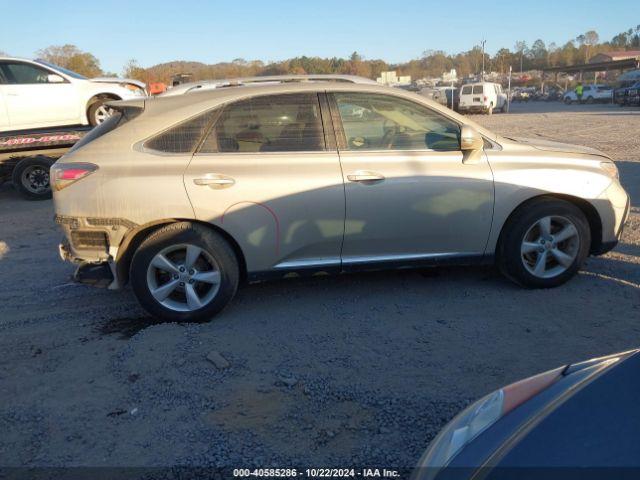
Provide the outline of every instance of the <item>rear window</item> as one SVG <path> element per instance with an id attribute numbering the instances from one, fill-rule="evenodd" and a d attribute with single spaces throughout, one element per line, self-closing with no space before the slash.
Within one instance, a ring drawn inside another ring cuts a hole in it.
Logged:
<path id="1" fill-rule="evenodd" d="M 218 114 L 218 110 L 213 110 L 194 117 L 167 129 L 144 143 L 144 148 L 160 152 L 177 154 L 182 153 L 192 153 L 196 148 Z"/>
<path id="2" fill-rule="evenodd" d="M 481 85 L 477 85 L 473 86 L 473 94 L 483 94 L 483 86 Z"/>
<path id="3" fill-rule="evenodd" d="M 131 107 L 126 107 L 118 111 L 116 111 L 111 115 L 102 123 L 95 127 L 80 140 L 73 145 L 69 152 L 75 151 L 91 142 L 123 125 L 139 115 L 143 110 L 143 108 Z"/>
<path id="4" fill-rule="evenodd" d="M 462 89 L 461 95 L 462 94 L 471 94 L 471 86 L 464 86 Z"/>

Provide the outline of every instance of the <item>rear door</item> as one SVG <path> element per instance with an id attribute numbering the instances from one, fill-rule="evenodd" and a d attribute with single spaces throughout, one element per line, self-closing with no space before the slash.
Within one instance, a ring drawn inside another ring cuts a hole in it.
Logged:
<path id="1" fill-rule="evenodd" d="M 45 68 L 25 62 L 13 61 L 4 61 L 0 63 L 6 82 L 3 88 L 11 129 L 21 129 L 65 125 L 79 123 L 79 105 L 75 86 L 66 79 L 59 83 L 51 83 L 47 75 L 56 73 Z"/>
<path id="2" fill-rule="evenodd" d="M 188 166 L 184 176 L 185 185 L 198 219 L 218 225 L 233 236 L 243 249 L 249 271 L 258 272 L 282 269 L 312 269 L 339 270 L 340 252 L 343 238 L 345 201 L 341 169 L 332 129 L 325 130 L 320 107 L 321 97 L 315 92 L 291 94 L 258 96 L 232 103 L 224 107 L 210 132 Z"/>
<path id="3" fill-rule="evenodd" d="M 411 263 L 416 260 L 469 257 L 479 257 L 483 255 L 491 225 L 493 206 L 493 177 L 485 154 L 475 163 L 464 163 L 459 141 L 460 125 L 447 117 L 421 104 L 396 96 L 361 92 L 337 92 L 332 95 L 331 106 L 338 124 L 340 157 L 345 178 L 346 210 L 345 233 L 342 258 L 344 267 L 373 262 Z"/>
<path id="4" fill-rule="evenodd" d="M 472 104 L 472 85 L 464 85 L 461 89 L 459 101 L 459 106 L 465 108 L 469 108 Z"/>

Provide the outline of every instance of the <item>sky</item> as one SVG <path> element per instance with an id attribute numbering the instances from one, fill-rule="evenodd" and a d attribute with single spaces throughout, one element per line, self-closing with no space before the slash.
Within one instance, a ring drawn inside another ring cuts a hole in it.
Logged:
<path id="1" fill-rule="evenodd" d="M 356 50 L 367 59 L 379 58 L 391 63 L 401 62 L 420 57 L 425 50 L 443 50 L 450 54 L 468 50 L 485 38 L 487 51 L 492 54 L 502 47 L 513 48 L 516 41 L 525 40 L 529 46 L 538 38 L 560 45 L 588 30 L 596 30 L 602 40 L 608 40 L 616 34 L 640 24 L 640 11 L 637 0 L 566 0 L 560 1 L 534 0 L 525 2 L 497 0 L 414 1 L 342 0 L 261 0 L 171 0 L 114 0 L 0 0 L 0 50 L 15 56 L 34 58 L 38 50 L 51 45 L 73 44 L 97 56 L 103 70 L 119 74 L 128 60 L 136 59 L 144 68 L 173 59 L 214 63 L 236 59 L 275 61 L 297 56 L 346 57 Z"/>

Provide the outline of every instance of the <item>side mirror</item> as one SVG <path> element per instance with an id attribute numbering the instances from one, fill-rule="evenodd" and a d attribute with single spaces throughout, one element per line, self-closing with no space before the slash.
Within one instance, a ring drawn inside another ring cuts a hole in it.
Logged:
<path id="1" fill-rule="evenodd" d="M 48 74 L 47 77 L 47 82 L 50 83 L 64 83 L 64 78 L 59 75 L 55 74 Z"/>
<path id="2" fill-rule="evenodd" d="M 482 136 L 472 127 L 467 125 L 463 125 L 461 129 L 461 149 L 463 152 L 470 151 L 475 151 L 482 150 L 484 146 L 484 141 Z"/>

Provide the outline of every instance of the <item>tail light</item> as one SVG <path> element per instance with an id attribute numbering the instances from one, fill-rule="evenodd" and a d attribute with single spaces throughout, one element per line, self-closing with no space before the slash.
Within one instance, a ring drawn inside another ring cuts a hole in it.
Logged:
<path id="1" fill-rule="evenodd" d="M 484 96 L 484 100 L 485 102 L 489 99 L 488 98 L 487 96 Z"/>
<path id="2" fill-rule="evenodd" d="M 50 172 L 51 184 L 54 191 L 59 191 L 84 178 L 98 170 L 98 166 L 90 163 L 57 163 L 52 166 Z"/>
<path id="3" fill-rule="evenodd" d="M 479 400 L 467 408 L 446 425 L 430 445 L 418 466 L 426 475 L 419 478 L 426 478 L 430 479 L 436 476 L 439 469 L 447 465 L 452 458 L 466 445 L 506 414 L 553 384 L 560 378 L 566 367 L 561 367 L 514 383 L 492 393 Z"/>

